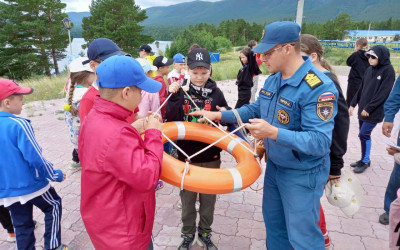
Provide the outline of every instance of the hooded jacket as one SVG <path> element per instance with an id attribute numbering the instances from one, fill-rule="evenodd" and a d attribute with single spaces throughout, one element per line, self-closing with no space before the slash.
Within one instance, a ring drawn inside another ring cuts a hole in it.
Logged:
<path id="1" fill-rule="evenodd" d="M 374 67 L 372 66 L 368 67 L 363 77 L 361 86 L 354 97 L 350 106 L 355 107 L 358 103 L 358 119 L 362 121 L 374 123 L 378 123 L 382 121 L 384 117 L 384 104 L 388 97 L 392 89 L 395 79 L 395 72 L 390 60 L 390 52 L 385 46 L 377 45 L 371 48 L 378 57 L 378 65 Z M 368 117 L 360 116 L 363 110 L 369 113 Z"/>
<path id="2" fill-rule="evenodd" d="M 369 64 L 368 59 L 365 55 L 366 51 L 362 50 L 358 50 L 348 57 L 347 62 L 346 60 L 347 65 L 351 67 L 351 69 L 348 78 L 348 82 L 349 84 L 353 84 L 360 85 L 362 81 L 362 79 L 366 70 L 370 65 Z"/>
<path id="3" fill-rule="evenodd" d="M 147 129 L 144 134 L 144 141 L 136 130 L 125 119 L 133 113 L 118 104 L 96 96 L 93 108 L 92 108 L 81 128 L 79 139 L 79 154 L 82 166 L 81 185 L 81 215 L 88 233 L 95 248 L 99 250 L 108 249 L 122 249 L 127 250 L 134 249 L 143 250 L 149 246 L 153 226 L 155 210 L 155 187 L 159 179 L 161 171 L 163 148 L 160 130 Z"/>
<path id="4" fill-rule="evenodd" d="M 253 86 L 253 75 L 257 75 L 262 73 L 259 68 L 257 63 L 255 54 L 251 51 L 250 52 L 247 56 L 248 63 L 247 64 L 243 64 L 243 62 L 239 59 L 242 65 L 242 66 L 238 73 L 237 78 L 236 85 L 238 85 L 239 90 L 242 89 L 251 89 Z"/>
<path id="5" fill-rule="evenodd" d="M 193 83 L 190 83 L 188 93 L 196 104 L 201 110 L 217 111 L 216 105 L 217 106 L 229 108 L 222 92 L 217 86 L 215 82 L 211 79 L 208 80 L 203 88 L 195 86 Z M 182 121 L 197 122 L 197 117 L 193 117 L 188 115 L 190 112 L 195 111 L 196 108 L 190 100 L 185 94 L 181 88 L 179 91 L 171 96 L 167 104 L 165 117 L 167 121 Z M 214 146 L 192 159 L 194 163 L 208 162 L 220 159 L 220 155 L 221 149 Z M 184 150 L 189 156 L 208 146 L 208 144 L 195 141 L 183 140 L 178 142 L 178 146 Z M 179 160 L 184 161 L 186 157 L 178 151 L 178 156 Z"/>

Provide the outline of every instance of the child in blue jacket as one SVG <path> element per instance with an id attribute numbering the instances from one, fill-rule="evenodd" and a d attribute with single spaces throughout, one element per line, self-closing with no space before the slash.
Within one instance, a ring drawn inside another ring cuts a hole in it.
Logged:
<path id="1" fill-rule="evenodd" d="M 61 244 L 61 199 L 57 194 L 54 188 L 49 184 L 49 180 L 60 182 L 65 179 L 65 174 L 60 170 L 53 170 L 53 165 L 43 157 L 42 150 L 38 144 L 35 137 L 34 132 L 29 120 L 15 116 L 20 114 L 24 104 L 23 95 L 32 93 L 34 89 L 28 88 L 24 88 L 12 81 L 7 79 L 0 79 L 0 145 L 2 145 L 0 152 L 0 206 L 3 205 L 9 209 L 14 226 L 16 238 L 17 248 L 26 250 L 35 249 L 34 222 L 32 218 L 33 214 L 33 206 L 38 207 L 45 215 L 45 222 L 44 245 L 45 249 L 59 249 L 66 250 L 70 249 L 68 246 Z"/>

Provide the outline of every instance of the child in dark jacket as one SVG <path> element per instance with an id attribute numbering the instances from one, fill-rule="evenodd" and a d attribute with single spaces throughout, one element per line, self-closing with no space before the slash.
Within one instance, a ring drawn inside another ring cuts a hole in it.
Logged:
<path id="1" fill-rule="evenodd" d="M 188 93 L 199 108 L 210 111 L 216 111 L 218 107 L 227 107 L 227 103 L 223 94 L 214 81 L 210 78 L 210 56 L 206 49 L 197 48 L 192 50 L 188 56 L 188 61 L 189 73 L 191 81 L 189 85 Z M 180 194 L 182 202 L 182 220 L 183 224 L 181 232 L 183 240 L 177 249 L 189 249 L 190 245 L 194 243 L 196 228 L 196 217 L 197 215 L 195 206 L 197 193 L 186 190 L 182 190 Z M 165 117 L 167 121 L 184 121 L 197 122 L 197 118 L 187 115 L 196 108 L 184 93 L 178 82 L 170 84 L 169 92 L 174 93 L 169 100 L 167 105 Z M 200 217 L 200 221 L 198 227 L 198 242 L 206 247 L 205 249 L 217 249 L 211 239 L 211 226 L 213 219 L 216 199 L 216 195 L 210 194 L 199 194 L 200 207 L 199 211 Z M 213 168 L 219 168 L 221 163 L 220 156 L 221 149 L 216 147 L 212 147 L 192 159 L 192 163 L 197 166 Z M 178 146 L 184 150 L 187 154 L 191 155 L 206 147 L 207 144 L 194 141 L 178 141 Z M 184 162 L 185 157 L 179 151 L 178 158 Z"/>
<path id="2" fill-rule="evenodd" d="M 42 150 L 38 144 L 35 137 L 34 132 L 29 120 L 15 116 L 20 114 L 24 104 L 23 95 L 32 93 L 33 89 L 29 88 L 23 88 L 12 81 L 7 79 L 0 79 L 0 145 L 2 145 L 0 152 L 0 205 L 4 205 L 10 211 L 13 224 L 15 230 L 17 245 L 17 249 L 35 249 L 35 237 L 34 232 L 35 224 L 33 220 L 33 206 L 38 207 L 45 215 L 45 222 L 44 245 L 45 249 L 57 249 L 68 250 L 69 246 L 61 244 L 61 214 L 62 209 L 61 200 L 53 187 L 49 184 L 49 180 L 60 182 L 65 179 L 65 174 L 60 170 L 53 170 L 53 164 L 46 160 L 42 154 Z"/>
<path id="3" fill-rule="evenodd" d="M 392 89 L 395 79 L 395 72 L 390 60 L 390 51 L 384 46 L 380 45 L 376 45 L 366 52 L 366 55 L 369 59 L 370 66 L 364 74 L 361 86 L 352 100 L 349 109 L 349 115 L 352 116 L 353 110 L 356 105 L 359 105 L 358 113 L 359 125 L 360 129 L 359 136 L 361 143 L 361 148 L 362 152 L 360 160 L 351 164 L 355 173 L 362 173 L 370 166 L 371 134 L 377 123 L 383 122 L 384 114 L 384 104 Z"/>
<path id="4" fill-rule="evenodd" d="M 354 96 L 360 87 L 365 70 L 369 67 L 368 59 L 365 55 L 365 50 L 363 49 L 368 49 L 368 42 L 366 38 L 361 38 L 356 41 L 355 46 L 355 52 L 350 55 L 346 61 L 347 65 L 352 68 L 351 69 L 348 77 L 348 81 L 346 101 L 348 106 L 349 107 L 352 100 Z"/>
<path id="5" fill-rule="evenodd" d="M 240 52 L 240 59 L 242 66 L 239 71 L 237 77 L 236 85 L 238 86 L 238 99 L 236 104 L 235 109 L 239 108 L 244 105 L 249 104 L 252 95 L 251 91 L 253 86 L 253 76 L 261 73 L 257 63 L 255 55 L 248 46 Z"/>

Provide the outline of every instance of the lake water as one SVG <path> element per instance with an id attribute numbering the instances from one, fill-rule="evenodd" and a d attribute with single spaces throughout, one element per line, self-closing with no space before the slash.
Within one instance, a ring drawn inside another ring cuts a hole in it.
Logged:
<path id="1" fill-rule="evenodd" d="M 71 51 L 69 45 L 67 48 L 64 54 L 68 56 L 67 57 L 63 59 L 58 61 L 58 65 L 61 72 L 67 69 L 68 64 L 74 59 L 78 57 L 82 54 L 87 55 L 87 49 L 83 49 L 82 46 L 86 43 L 84 39 L 82 38 L 74 38 L 71 44 L 72 48 L 72 54 L 71 56 Z M 156 56 L 158 56 L 160 52 L 164 53 L 167 47 L 171 45 L 172 41 L 158 41 L 158 49 L 155 41 L 151 44 L 149 44 L 152 48 L 153 51 Z M 53 72 L 51 73 L 54 73 L 54 69 Z"/>

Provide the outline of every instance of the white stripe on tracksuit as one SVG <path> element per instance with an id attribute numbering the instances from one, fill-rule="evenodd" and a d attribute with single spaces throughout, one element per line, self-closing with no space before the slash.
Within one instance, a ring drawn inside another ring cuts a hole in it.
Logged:
<path id="1" fill-rule="evenodd" d="M 49 189 L 47 192 L 42 195 L 42 198 L 53 207 L 53 213 L 52 211 L 53 216 L 53 220 L 51 232 L 50 247 L 52 249 L 57 247 L 60 245 L 57 238 L 57 235 L 60 229 L 60 220 L 59 216 L 60 212 L 59 209 L 60 205 L 52 196 Z"/>
<path id="2" fill-rule="evenodd" d="M 10 119 L 14 120 L 16 122 L 21 126 L 38 155 L 41 159 L 46 169 L 50 179 L 54 182 L 58 177 L 58 173 L 54 172 L 52 164 L 48 161 L 42 156 L 41 149 L 36 140 L 34 134 L 32 127 L 26 120 L 22 119 L 14 118 L 10 117 Z"/>

